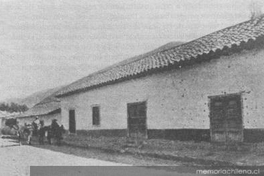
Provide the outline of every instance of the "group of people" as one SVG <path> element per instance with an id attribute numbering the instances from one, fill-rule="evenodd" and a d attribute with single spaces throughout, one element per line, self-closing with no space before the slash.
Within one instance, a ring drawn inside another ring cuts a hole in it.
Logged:
<path id="1" fill-rule="evenodd" d="M 18 137 L 19 142 L 21 145 L 21 139 L 25 137 L 27 138 L 27 142 L 30 146 L 32 139 L 33 136 L 37 136 L 39 139 L 39 144 L 44 144 L 44 139 L 46 135 L 49 144 L 51 144 L 51 140 L 53 137 L 59 146 L 61 143 L 62 137 L 64 132 L 65 132 L 63 125 L 60 126 L 57 122 L 57 120 L 55 119 L 53 119 L 51 125 L 47 126 L 44 125 L 44 121 L 39 119 L 37 116 L 34 121 L 29 124 L 19 125 L 19 123 L 18 119 L 15 118 L 11 118 L 6 120 L 5 125 L 9 127 L 10 128 L 15 130 Z"/>
<path id="2" fill-rule="evenodd" d="M 39 119 L 37 116 L 36 119 L 30 124 L 25 124 L 25 125 L 28 130 L 27 144 L 31 145 L 32 137 L 34 136 L 38 136 L 39 138 L 39 144 L 44 144 L 44 139 L 46 135 L 49 143 L 50 145 L 51 143 L 51 138 L 55 138 L 57 141 L 59 145 L 62 138 L 62 133 L 64 132 L 64 128 L 63 125 L 59 126 L 58 122 L 57 124 L 57 119 L 53 119 L 51 125 L 49 126 L 44 126 L 44 121 Z"/>

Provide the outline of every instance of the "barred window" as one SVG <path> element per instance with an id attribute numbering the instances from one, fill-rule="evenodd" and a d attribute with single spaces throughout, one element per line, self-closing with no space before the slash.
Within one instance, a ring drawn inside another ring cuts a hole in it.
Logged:
<path id="1" fill-rule="evenodd" d="M 96 126 L 100 125 L 100 110 L 99 106 L 95 106 L 93 107 L 92 108 L 92 124 Z"/>

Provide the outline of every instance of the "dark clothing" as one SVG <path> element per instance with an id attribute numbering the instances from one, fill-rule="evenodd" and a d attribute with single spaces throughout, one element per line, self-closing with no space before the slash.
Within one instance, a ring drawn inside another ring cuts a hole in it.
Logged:
<path id="1" fill-rule="evenodd" d="M 42 127 L 41 126 L 38 132 L 39 136 L 45 136 L 45 129 Z"/>
<path id="2" fill-rule="evenodd" d="M 55 121 L 53 121 L 51 125 L 51 129 L 58 129 L 59 127 L 58 123 Z"/>

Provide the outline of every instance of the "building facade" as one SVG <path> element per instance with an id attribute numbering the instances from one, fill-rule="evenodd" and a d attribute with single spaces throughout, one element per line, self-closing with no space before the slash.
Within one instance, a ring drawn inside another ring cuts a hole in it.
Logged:
<path id="1" fill-rule="evenodd" d="M 124 136 L 146 138 L 160 138 L 180 140 L 210 140 L 214 142 L 254 142 L 263 140 L 264 120 L 264 44 L 264 21 L 262 17 L 258 19 L 249 21 L 224 29 L 187 43 L 146 56 L 113 66 L 84 78 L 73 83 L 61 91 L 57 95 L 61 100 L 61 122 L 70 133 L 85 133 L 89 135 Z"/>
<path id="2" fill-rule="evenodd" d="M 20 125 L 31 124 L 37 117 L 44 122 L 44 126 L 48 126 L 51 125 L 52 120 L 55 119 L 56 119 L 59 124 L 61 124 L 61 114 L 60 101 L 51 95 L 40 102 L 34 106 L 24 113 L 17 116 L 16 117 L 18 120 Z"/>
<path id="3" fill-rule="evenodd" d="M 44 126 L 48 126 L 51 125 L 53 119 L 57 119 L 57 121 L 60 125 L 61 123 L 61 116 L 60 109 L 58 109 L 58 110 L 50 112 L 46 114 L 42 114 L 29 116 L 23 116 L 17 117 L 20 125 L 31 124 L 36 118 L 37 117 L 44 122 Z"/>

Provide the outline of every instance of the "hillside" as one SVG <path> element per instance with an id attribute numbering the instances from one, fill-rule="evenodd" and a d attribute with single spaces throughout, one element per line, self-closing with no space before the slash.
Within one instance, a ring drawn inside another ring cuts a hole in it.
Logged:
<path id="1" fill-rule="evenodd" d="M 56 92 L 63 87 L 61 86 L 59 87 L 58 87 L 37 92 L 30 95 L 24 98 L 18 99 L 17 98 L 5 100 L 4 102 L 6 103 L 10 103 L 13 102 L 21 105 L 23 104 L 27 105 L 28 108 L 31 108 L 32 107 L 41 101 L 50 96 Z"/>
<path id="2" fill-rule="evenodd" d="M 34 93 L 31 95 L 27 97 L 23 98 L 17 98 L 9 99 L 4 101 L 5 103 L 9 103 L 13 102 L 21 105 L 25 104 L 29 108 L 30 108 L 39 103 L 44 103 L 53 100 L 54 98 L 52 95 L 63 87 L 64 86 L 62 86 L 54 88 L 50 89 L 49 89 Z M 177 41 L 179 42 L 171 42 L 164 45 L 151 51 L 144 54 L 133 57 L 120 62 L 116 64 L 115 65 L 125 64 L 132 61 L 138 60 L 144 57 L 146 57 L 155 53 L 157 53 L 164 50 L 170 49 L 174 47 L 184 43 L 185 42 L 181 42 Z M 99 71 L 100 72 L 109 68 L 109 67 Z M 113 68 L 113 64 L 112 66 L 109 66 Z M 94 72 L 93 74 L 95 74 Z"/>

